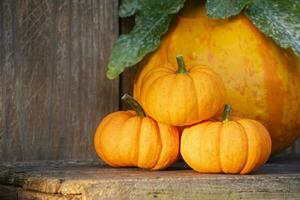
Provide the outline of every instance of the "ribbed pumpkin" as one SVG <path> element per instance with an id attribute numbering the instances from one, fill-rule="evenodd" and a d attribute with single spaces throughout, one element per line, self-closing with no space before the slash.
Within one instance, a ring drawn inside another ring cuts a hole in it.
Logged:
<path id="1" fill-rule="evenodd" d="M 143 85 L 144 76 L 150 71 L 160 66 L 159 63 L 168 63 L 176 69 L 176 64 L 174 58 L 177 53 L 181 53 L 185 58 L 186 62 L 190 64 L 202 64 L 210 67 L 221 76 L 226 88 L 226 102 L 232 105 L 235 109 L 233 115 L 243 117 L 259 120 L 267 127 L 272 139 L 272 153 L 280 152 L 294 142 L 300 136 L 300 59 L 289 51 L 280 48 L 269 38 L 265 36 L 243 15 L 236 16 L 229 19 L 219 20 L 210 19 L 206 16 L 204 6 L 197 1 L 187 1 L 183 11 L 164 38 L 159 49 L 141 64 L 142 69 L 139 74 L 135 83 L 134 90 L 134 96 L 140 101 L 141 88 Z"/>
<path id="2" fill-rule="evenodd" d="M 271 139 L 268 132 L 264 126 L 255 120 L 247 119 L 240 119 L 232 121 L 229 120 L 230 106 L 226 107 L 225 116 L 222 122 L 216 122 L 210 121 L 201 123 L 185 129 L 182 134 L 180 151 L 183 158 L 190 167 L 199 172 L 208 173 L 234 173 L 247 174 L 263 165 L 269 158 L 271 151 Z"/>
<path id="3" fill-rule="evenodd" d="M 160 63 L 161 66 L 153 69 L 143 76 L 139 99 L 139 101 L 147 114 L 160 122 L 171 125 L 178 126 L 190 125 L 210 118 L 215 115 L 218 111 L 222 110 L 224 105 L 224 85 L 222 80 L 217 74 L 207 67 L 202 65 L 185 65 L 183 58 L 180 54 L 177 58 L 177 69 L 168 64 Z"/>
<path id="4" fill-rule="evenodd" d="M 136 101 L 128 95 L 124 95 L 123 99 L 128 102 L 134 107 L 136 111 L 131 110 L 129 111 L 120 111 L 112 113 L 105 117 L 100 124 L 95 132 L 94 141 L 96 152 L 101 159 L 110 166 L 117 167 L 125 167 L 134 166 L 142 168 L 157 170 L 166 168 L 174 162 L 176 161 L 179 153 L 179 137 L 178 128 L 159 123 L 149 117 L 145 116 L 143 111 Z"/>

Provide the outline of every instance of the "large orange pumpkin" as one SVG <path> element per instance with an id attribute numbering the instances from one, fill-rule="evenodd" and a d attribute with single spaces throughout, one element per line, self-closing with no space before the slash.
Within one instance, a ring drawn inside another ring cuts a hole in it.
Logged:
<path id="1" fill-rule="evenodd" d="M 222 110 L 224 105 L 224 85 L 222 80 L 217 74 L 207 67 L 202 65 L 185 65 L 183 57 L 179 55 L 176 57 L 178 64 L 176 68 L 175 68 L 168 63 L 167 64 L 161 63 L 159 67 L 155 68 L 147 73 L 143 78 L 141 86 L 139 102 L 147 114 L 156 120 L 163 123 L 176 126 L 181 126 L 190 125 L 210 118 L 215 115 L 218 111 Z"/>
<path id="2" fill-rule="evenodd" d="M 209 121 L 201 123 L 185 129 L 182 134 L 181 139 L 180 151 L 183 158 L 190 167 L 199 172 L 210 173 L 234 173 L 247 174 L 263 165 L 269 158 L 271 151 L 271 139 L 268 132 L 264 126 L 255 120 L 247 119 L 229 120 L 230 107 L 226 107 L 225 116 L 222 122 L 217 122 Z"/>
<path id="3" fill-rule="evenodd" d="M 187 1 L 186 6 L 163 40 L 159 49 L 143 62 L 141 67 L 143 67 L 138 76 L 134 86 L 134 95 L 139 101 L 141 90 L 143 77 L 151 70 L 159 65 L 159 63 L 171 63 L 171 66 L 176 66 L 174 58 L 180 52 L 185 58 L 187 65 L 200 64 L 209 66 L 222 77 L 226 88 L 226 102 L 232 105 L 235 109 L 233 115 L 255 119 L 263 123 L 267 128 L 271 136 L 273 144 L 272 149 L 273 153 L 280 152 L 294 142 L 300 134 L 300 60 L 288 50 L 281 49 L 269 38 L 263 35 L 243 14 L 229 19 L 219 20 L 210 19 L 206 15 L 204 7 L 199 1 Z"/>
<path id="4" fill-rule="evenodd" d="M 137 112 L 133 111 L 119 111 L 110 114 L 103 119 L 97 129 L 94 138 L 94 143 L 97 154 L 104 162 L 114 167 L 125 167 L 134 166 L 149 169 L 164 169 L 176 161 L 179 153 L 179 137 L 178 128 L 159 123 L 149 117 L 145 116 L 143 111 L 139 105 L 128 96 L 124 96 L 124 99 L 132 103 L 134 106 Z"/>

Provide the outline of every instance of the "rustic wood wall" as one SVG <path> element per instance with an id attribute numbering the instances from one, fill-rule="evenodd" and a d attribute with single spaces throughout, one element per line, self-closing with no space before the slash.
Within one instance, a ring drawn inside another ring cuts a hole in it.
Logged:
<path id="1" fill-rule="evenodd" d="M 0 138 L 0 161 L 21 161 L 71 159 L 96 159 L 92 143 L 95 126 L 105 114 L 118 109 L 119 89 L 119 80 L 110 81 L 105 78 L 105 69 L 110 50 L 119 33 L 119 23 L 117 14 L 118 0 L 0 0 Z"/>
<path id="2" fill-rule="evenodd" d="M 132 24 L 130 19 L 119 21 L 117 13 L 118 5 L 118 0 L 0 0 L 0 162 L 30 161 L 34 160 L 91 159 L 97 159 L 93 147 L 93 134 L 96 126 L 100 119 L 106 114 L 121 107 L 127 107 L 119 102 L 120 93 L 131 92 L 135 68 L 126 71 L 119 80 L 110 81 L 105 78 L 106 63 L 112 46 L 120 32 L 127 32 Z M 300 145 L 290 148 L 286 153 L 300 152 Z"/>

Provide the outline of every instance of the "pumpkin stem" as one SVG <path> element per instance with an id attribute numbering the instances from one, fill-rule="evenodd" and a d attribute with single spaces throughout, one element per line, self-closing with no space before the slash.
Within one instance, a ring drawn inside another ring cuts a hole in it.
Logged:
<path id="1" fill-rule="evenodd" d="M 177 55 L 176 58 L 178 66 L 177 74 L 178 73 L 187 73 L 187 71 L 185 67 L 186 67 L 185 64 L 184 59 L 182 55 Z"/>
<path id="2" fill-rule="evenodd" d="M 128 104 L 129 104 L 131 108 L 133 108 L 135 112 L 136 112 L 138 116 L 143 117 L 145 117 L 146 116 L 144 111 L 140 104 L 131 96 L 125 93 L 125 94 L 120 98 L 124 101 Z"/>
<path id="3" fill-rule="evenodd" d="M 222 117 L 222 121 L 224 122 L 228 122 L 230 120 L 230 116 L 232 111 L 232 107 L 228 104 L 226 104 L 224 108 L 223 116 Z"/>

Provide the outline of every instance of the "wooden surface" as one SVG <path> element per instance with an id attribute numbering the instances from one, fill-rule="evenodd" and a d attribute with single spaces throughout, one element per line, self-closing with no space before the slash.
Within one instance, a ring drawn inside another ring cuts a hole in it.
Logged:
<path id="1" fill-rule="evenodd" d="M 178 163 L 168 170 L 162 171 L 151 171 L 134 168 L 111 168 L 96 162 L 77 162 L 73 161 L 55 162 L 43 162 L 26 164 L 26 163 L 10 165 L 0 167 L 0 199 L 8 198 L 13 199 L 16 195 L 21 199 L 45 199 L 49 198 L 58 199 L 299 199 L 300 195 L 300 160 L 291 160 L 286 162 L 272 162 L 263 166 L 263 168 L 252 174 L 246 175 L 200 174 L 188 168 L 182 163 Z"/>
<path id="2" fill-rule="evenodd" d="M 28 161 L 33 160 L 88 159 L 96 159 L 92 143 L 93 134 L 97 124 L 105 114 L 118 109 L 119 99 L 119 80 L 110 81 L 105 78 L 106 65 L 111 48 L 119 33 L 117 12 L 118 0 L 13 0 L 0 0 L 0 119 L 0 162 Z"/>

